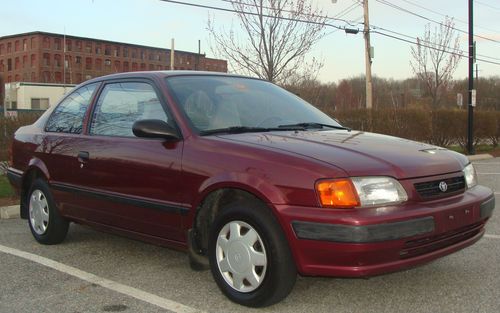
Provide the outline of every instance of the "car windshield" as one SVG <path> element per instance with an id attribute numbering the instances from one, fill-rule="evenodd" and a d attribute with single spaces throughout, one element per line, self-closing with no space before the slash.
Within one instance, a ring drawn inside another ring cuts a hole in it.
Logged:
<path id="1" fill-rule="evenodd" d="M 344 129 L 336 121 L 297 96 L 271 83 L 257 79 L 222 76 L 196 76 L 180 76 L 170 77 L 166 79 L 169 90 L 195 129 L 203 135 L 214 134 L 220 132 L 250 132 L 276 130 L 290 130 L 316 128 L 322 128 L 329 129 L 333 128 Z"/>

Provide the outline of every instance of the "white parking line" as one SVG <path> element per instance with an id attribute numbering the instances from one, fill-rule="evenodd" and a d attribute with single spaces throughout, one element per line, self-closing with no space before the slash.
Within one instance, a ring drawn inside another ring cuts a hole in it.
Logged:
<path id="1" fill-rule="evenodd" d="M 500 235 L 497 235 L 485 234 L 484 237 L 489 238 L 496 239 L 500 239 Z"/>
<path id="2" fill-rule="evenodd" d="M 174 312 L 185 313 L 204 312 L 193 308 L 171 300 L 164 298 L 158 296 L 136 288 L 129 286 L 110 280 L 101 277 L 58 262 L 38 255 L 0 245 L 0 252 L 16 256 L 45 266 L 80 279 L 114 291 L 140 300 Z"/>

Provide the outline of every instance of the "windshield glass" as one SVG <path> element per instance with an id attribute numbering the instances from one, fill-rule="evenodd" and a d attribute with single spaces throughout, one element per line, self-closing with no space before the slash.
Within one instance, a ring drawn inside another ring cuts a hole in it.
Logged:
<path id="1" fill-rule="evenodd" d="M 336 121 L 295 95 L 269 82 L 248 78 L 213 76 L 181 76 L 171 77 L 166 79 L 170 91 L 195 129 L 202 133 L 208 134 L 215 130 L 230 128 L 234 129 L 251 128 L 255 131 L 261 128 L 277 128 L 288 129 L 282 125 L 288 126 L 301 123 L 314 123 L 326 125 L 340 126 Z"/>

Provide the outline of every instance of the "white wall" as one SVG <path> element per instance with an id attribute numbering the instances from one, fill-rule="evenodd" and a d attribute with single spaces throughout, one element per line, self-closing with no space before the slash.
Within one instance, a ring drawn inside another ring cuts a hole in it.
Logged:
<path id="1" fill-rule="evenodd" d="M 70 92 L 74 87 L 66 85 L 67 86 L 48 84 L 32 84 L 12 83 L 10 84 L 6 84 L 5 87 L 6 95 L 10 93 L 11 97 L 11 101 L 17 101 L 17 109 L 31 109 L 31 98 L 49 98 L 49 106 L 56 105 L 62 96 Z"/>

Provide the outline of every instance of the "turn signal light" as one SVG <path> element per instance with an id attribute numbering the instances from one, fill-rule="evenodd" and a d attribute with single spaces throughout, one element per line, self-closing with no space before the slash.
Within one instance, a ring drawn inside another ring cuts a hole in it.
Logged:
<path id="1" fill-rule="evenodd" d="M 319 196 L 320 202 L 323 207 L 342 208 L 352 208 L 360 205 L 360 201 L 355 188 L 350 179 L 338 179 L 334 180 L 326 180 L 320 181 L 316 183 L 316 190 Z"/>

